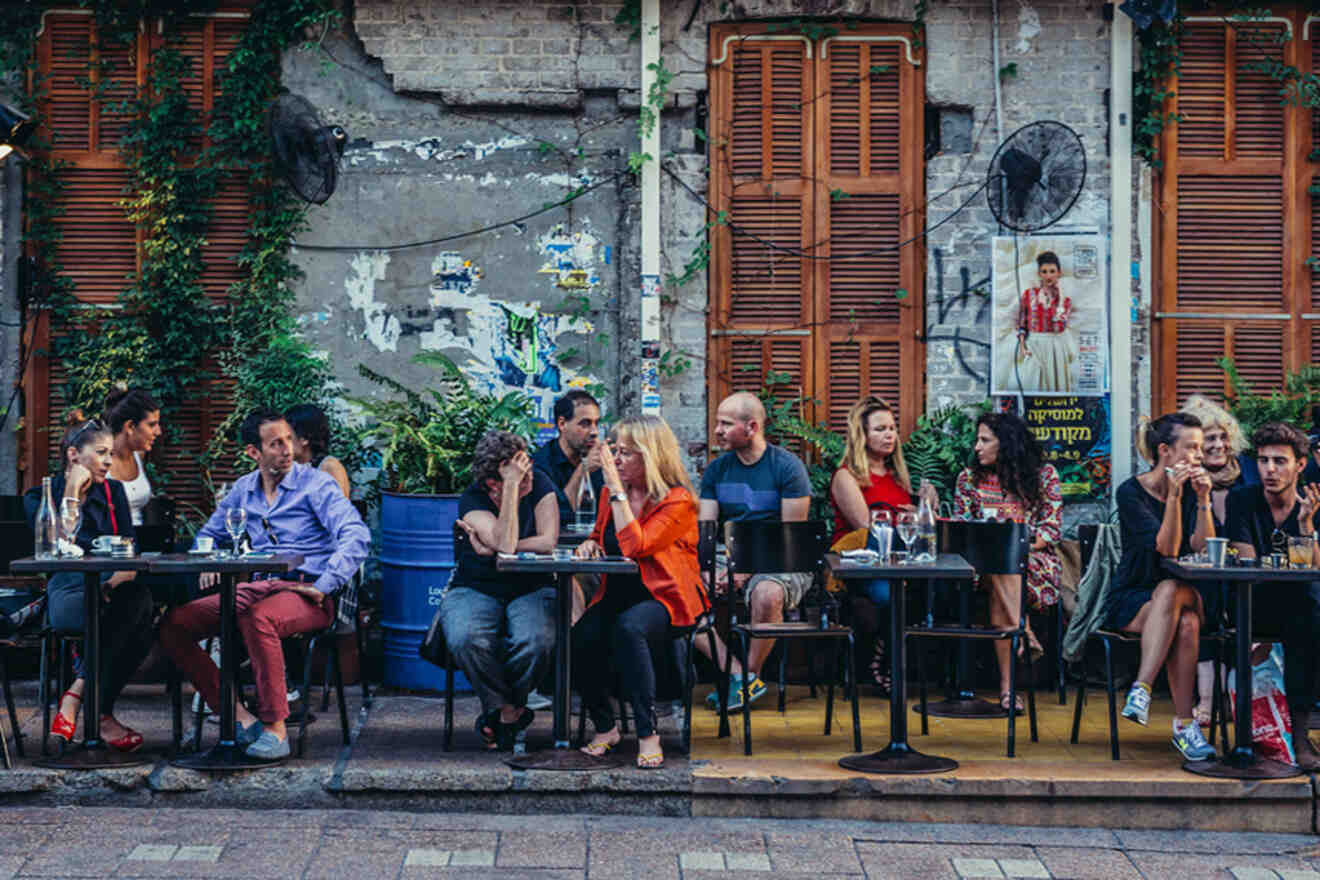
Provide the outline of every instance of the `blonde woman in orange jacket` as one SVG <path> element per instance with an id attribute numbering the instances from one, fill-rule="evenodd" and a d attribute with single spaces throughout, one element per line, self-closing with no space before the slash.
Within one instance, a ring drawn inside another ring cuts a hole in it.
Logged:
<path id="1" fill-rule="evenodd" d="M 677 628 L 692 626 L 707 606 L 701 587 L 697 551 L 698 536 L 696 495 L 680 457 L 672 429 L 659 417 L 645 416 L 623 420 L 616 429 L 614 450 L 606 443 L 602 450 L 602 470 L 605 485 L 593 534 L 576 550 L 580 557 L 623 555 L 638 562 L 639 574 L 605 576 L 574 629 L 574 650 L 579 689 L 597 734 L 582 750 L 597 757 L 614 748 L 621 739 L 608 693 L 616 678 L 633 708 L 639 740 L 638 767 L 659 768 L 664 761 L 656 726 L 654 657 L 661 654 Z"/>

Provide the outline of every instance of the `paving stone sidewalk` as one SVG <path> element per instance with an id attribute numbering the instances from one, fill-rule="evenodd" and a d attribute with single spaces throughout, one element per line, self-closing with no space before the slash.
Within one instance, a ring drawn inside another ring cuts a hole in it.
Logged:
<path id="1" fill-rule="evenodd" d="M 184 808 L 10 807 L 0 812 L 0 878 L 139 877 L 364 878 L 487 877 L 690 880 L 713 877 L 752 878 L 1059 878 L 1125 880 L 1197 877 L 1245 880 L 1320 880 L 1320 846 L 1312 835 L 1172 832 L 782 820 L 724 820 L 572 815 L 523 816 L 359 810 L 208 810 Z"/>

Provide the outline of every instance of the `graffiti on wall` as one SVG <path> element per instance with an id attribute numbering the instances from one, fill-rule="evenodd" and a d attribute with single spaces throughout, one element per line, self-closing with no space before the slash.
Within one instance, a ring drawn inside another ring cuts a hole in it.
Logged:
<path id="1" fill-rule="evenodd" d="M 568 231 L 561 223 L 537 239 L 537 248 L 543 259 L 542 265 L 537 273 L 551 277 L 555 287 L 568 293 L 585 293 L 600 283 L 600 278 L 595 269 L 600 241 L 591 231 L 589 225 L 584 223 L 584 228 L 575 232 Z"/>
<path id="2" fill-rule="evenodd" d="M 936 328 L 947 323 L 955 313 L 958 319 L 966 322 L 969 310 L 974 309 L 971 319 L 976 325 L 988 323 L 990 303 L 988 292 L 991 281 L 990 275 L 973 282 L 970 267 L 964 266 L 958 270 L 958 288 L 956 292 L 946 292 L 944 254 L 939 248 L 932 248 L 932 254 L 935 270 L 935 288 L 933 300 L 927 307 L 926 342 L 950 342 L 955 361 L 965 374 L 980 383 L 985 383 L 987 395 L 990 387 L 990 372 L 977 369 L 970 360 L 989 356 L 990 342 L 966 335 L 967 327 L 955 326 L 952 332 L 933 332 Z"/>

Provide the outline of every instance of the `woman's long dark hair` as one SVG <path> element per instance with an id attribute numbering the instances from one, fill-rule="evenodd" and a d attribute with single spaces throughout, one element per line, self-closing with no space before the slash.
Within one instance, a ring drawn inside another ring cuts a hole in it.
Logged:
<path id="1" fill-rule="evenodd" d="M 288 409 L 283 415 L 296 436 L 308 442 L 313 458 L 327 455 L 330 447 L 330 425 L 327 415 L 318 407 L 311 404 L 298 404 Z"/>
<path id="2" fill-rule="evenodd" d="M 992 468 L 982 466 L 973 450 L 970 466 L 974 482 L 978 483 L 991 473 L 996 475 L 1003 491 L 1016 497 L 1029 509 L 1034 509 L 1042 500 L 1040 473 L 1042 462 L 1042 449 L 1023 420 L 1014 413 L 984 413 L 977 419 L 977 429 L 984 425 L 994 434 L 999 443 L 997 459 Z"/>

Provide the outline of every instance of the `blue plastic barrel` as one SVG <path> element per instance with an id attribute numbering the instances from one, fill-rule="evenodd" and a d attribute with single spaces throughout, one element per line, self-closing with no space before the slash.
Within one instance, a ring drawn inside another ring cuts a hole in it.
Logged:
<path id="1" fill-rule="evenodd" d="M 420 658 L 418 649 L 429 627 L 454 566 L 453 523 L 457 519 L 458 495 L 414 495 L 383 492 L 381 506 L 381 554 L 384 679 L 386 685 L 405 689 L 444 691 L 444 669 Z M 456 670 L 456 689 L 469 690 L 468 681 Z"/>

